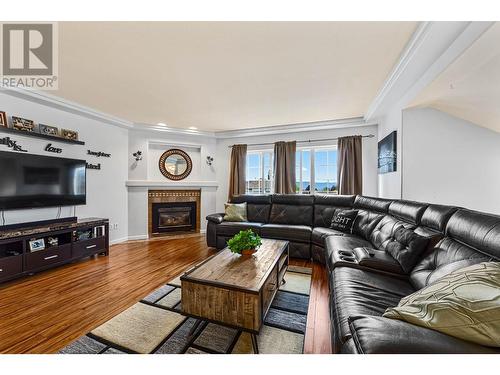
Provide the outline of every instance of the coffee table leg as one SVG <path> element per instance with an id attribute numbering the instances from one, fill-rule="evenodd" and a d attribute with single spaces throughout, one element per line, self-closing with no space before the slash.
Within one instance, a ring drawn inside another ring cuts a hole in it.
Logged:
<path id="1" fill-rule="evenodd" d="M 188 337 L 191 338 L 194 334 L 201 323 L 202 321 L 198 319 L 194 325 L 192 327 L 189 332 Z"/>
<path id="2" fill-rule="evenodd" d="M 251 332 L 252 345 L 254 353 L 255 354 L 259 354 L 259 350 L 257 340 L 256 334 L 252 333 Z"/>

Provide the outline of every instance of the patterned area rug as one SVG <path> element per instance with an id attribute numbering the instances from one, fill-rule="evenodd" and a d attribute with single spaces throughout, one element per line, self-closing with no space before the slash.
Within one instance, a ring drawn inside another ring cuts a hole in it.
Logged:
<path id="1" fill-rule="evenodd" d="M 250 335 L 245 332 L 212 323 L 202 322 L 194 333 L 190 337 L 189 332 L 196 322 L 195 318 L 188 318 L 180 314 L 181 308 L 181 293 L 179 276 L 153 292 L 134 305 L 61 350 L 60 353 L 69 354 L 124 354 L 128 353 L 179 354 L 217 354 L 238 354 L 253 353 Z M 309 295 L 311 279 L 311 269 L 307 268 L 290 266 L 285 276 L 286 282 L 278 291 L 258 337 L 259 352 L 263 354 L 302 354 L 309 301 Z"/>

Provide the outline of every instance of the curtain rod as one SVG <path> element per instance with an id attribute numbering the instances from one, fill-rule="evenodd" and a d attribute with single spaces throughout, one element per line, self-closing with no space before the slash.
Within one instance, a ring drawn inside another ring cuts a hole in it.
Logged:
<path id="1" fill-rule="evenodd" d="M 308 140 L 302 141 L 297 141 L 297 143 L 309 143 L 314 142 L 331 141 L 335 141 L 339 139 L 338 136 L 337 138 L 319 139 Z M 251 144 L 247 144 L 247 146 L 263 146 L 274 145 L 274 141 L 269 143 Z M 363 138 L 372 138 L 375 136 L 372 134 L 368 134 L 370 135 L 366 135 L 360 136 Z M 231 148 L 235 145 L 230 145 L 227 147 Z"/>

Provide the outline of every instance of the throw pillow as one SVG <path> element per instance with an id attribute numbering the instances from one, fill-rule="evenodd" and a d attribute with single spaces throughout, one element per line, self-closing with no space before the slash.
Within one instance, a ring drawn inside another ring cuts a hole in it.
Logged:
<path id="1" fill-rule="evenodd" d="M 342 232 L 348 233 L 352 233 L 352 229 L 358 212 L 357 210 L 338 210 L 334 215 L 331 222 L 330 228 L 333 229 L 338 230 Z"/>
<path id="2" fill-rule="evenodd" d="M 243 203 L 238 204 L 230 203 L 225 203 L 225 210 L 224 221 L 237 222 L 244 222 L 248 221 L 247 218 L 247 203 L 245 202 Z"/>
<path id="3" fill-rule="evenodd" d="M 386 250 L 392 257 L 396 259 L 406 273 L 409 273 L 414 268 L 420 257 L 426 249 L 430 240 L 413 232 L 412 230 L 402 227 L 396 231 L 394 235 L 394 240 L 390 242 L 386 245 Z"/>
<path id="4" fill-rule="evenodd" d="M 500 347 L 500 262 L 484 262 L 457 270 L 416 292 L 402 299 L 397 307 L 387 309 L 383 316 L 388 318 L 402 320 L 412 324 L 428 328 L 465 340 L 487 346 Z"/>

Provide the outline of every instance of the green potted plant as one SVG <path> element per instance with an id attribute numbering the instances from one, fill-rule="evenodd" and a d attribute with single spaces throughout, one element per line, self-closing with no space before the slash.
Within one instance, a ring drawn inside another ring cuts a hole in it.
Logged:
<path id="1" fill-rule="evenodd" d="M 256 252 L 262 241 L 260 237 L 250 229 L 241 231 L 233 237 L 228 241 L 228 246 L 231 251 L 235 253 L 247 256 L 251 255 Z"/>

